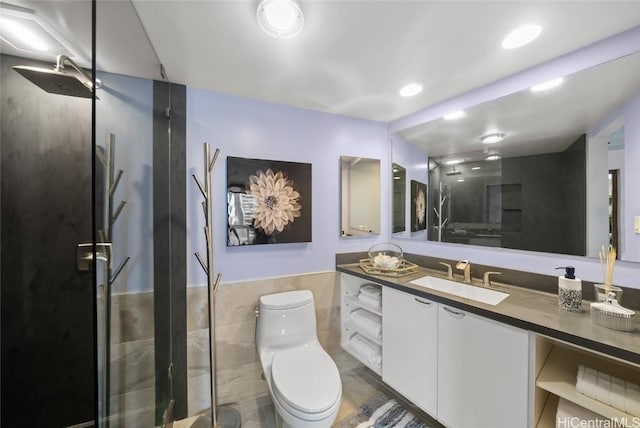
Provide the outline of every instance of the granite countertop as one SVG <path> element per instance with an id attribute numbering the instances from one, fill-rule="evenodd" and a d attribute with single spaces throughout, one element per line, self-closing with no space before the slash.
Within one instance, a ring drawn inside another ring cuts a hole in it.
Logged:
<path id="1" fill-rule="evenodd" d="M 365 273 L 357 263 L 336 265 L 337 271 L 357 276 L 382 285 L 388 286 L 466 311 L 580 346 L 640 365 L 640 324 L 637 317 L 633 320 L 634 330 L 630 332 L 621 332 L 593 324 L 590 316 L 589 301 L 583 301 L 581 313 L 566 312 L 558 307 L 558 295 L 529 289 L 523 287 L 504 284 L 492 279 L 492 289 L 508 293 L 508 297 L 496 306 L 490 305 L 412 284 L 409 282 L 426 275 L 444 278 L 442 272 L 424 268 L 413 274 L 397 278 Z M 481 282 L 474 278 L 474 283 L 481 287 Z"/>

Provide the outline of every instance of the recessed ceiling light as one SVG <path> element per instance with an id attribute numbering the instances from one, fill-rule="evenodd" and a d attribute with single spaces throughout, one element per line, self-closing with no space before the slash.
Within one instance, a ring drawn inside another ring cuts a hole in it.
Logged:
<path id="1" fill-rule="evenodd" d="M 498 143 L 504 140 L 505 136 L 503 133 L 490 133 L 492 134 L 488 134 L 481 137 L 481 140 L 483 144 L 493 144 Z"/>
<path id="2" fill-rule="evenodd" d="M 49 48 L 43 37 L 31 28 L 38 22 L 31 20 L 32 25 L 29 25 L 28 21 L 24 20 L 20 20 L 20 22 L 15 19 L 2 16 L 0 19 L 0 28 L 2 28 L 2 39 L 14 46 L 17 49 L 28 51 L 45 52 L 49 50 Z"/>
<path id="3" fill-rule="evenodd" d="M 464 160 L 462 159 L 452 159 L 445 161 L 445 165 L 454 165 L 459 164 L 464 162 Z"/>
<path id="4" fill-rule="evenodd" d="M 491 155 L 487 155 L 485 158 L 486 161 L 493 161 L 501 159 L 501 156 L 497 154 L 489 154 Z"/>
<path id="5" fill-rule="evenodd" d="M 394 178 L 393 176 L 394 180 L 398 180 L 402 178 L 399 176 L 394 176 Z"/>
<path id="6" fill-rule="evenodd" d="M 464 182 L 465 181 L 464 178 L 459 178 L 458 177 L 457 182 Z"/>
<path id="7" fill-rule="evenodd" d="M 471 168 L 473 170 L 478 170 L 482 168 L 480 166 L 476 166 Z"/>
<path id="8" fill-rule="evenodd" d="M 531 42 L 537 38 L 540 34 L 542 29 L 540 25 L 531 24 L 533 25 L 527 25 L 517 28 L 511 32 L 503 39 L 502 46 L 505 49 L 515 49 L 523 46 Z"/>
<path id="9" fill-rule="evenodd" d="M 257 9 L 257 19 L 260 26 L 266 33 L 273 37 L 283 39 L 287 39 L 295 37 L 302 32 L 304 25 L 304 16 L 299 2 L 292 0 L 262 0 Z"/>
<path id="10" fill-rule="evenodd" d="M 465 116 L 465 114 L 464 110 L 459 110 L 445 115 L 442 117 L 446 120 L 452 120 L 460 118 L 464 116 Z"/>
<path id="11" fill-rule="evenodd" d="M 559 77 L 554 79 L 553 79 L 531 87 L 530 90 L 534 92 L 540 92 L 549 90 L 555 88 L 559 86 L 563 83 L 563 77 Z"/>
<path id="12" fill-rule="evenodd" d="M 412 82 L 407 84 L 403 86 L 398 90 L 398 94 L 403 97 L 409 97 L 414 96 L 418 94 L 422 91 L 423 87 L 420 83 L 416 82 Z"/>
<path id="13" fill-rule="evenodd" d="M 55 56 L 61 54 L 72 56 L 71 52 L 41 23 L 31 11 L 19 11 L 4 6 L 4 3 L 0 3 L 0 39 L 1 39 L 16 50 L 36 54 L 42 56 Z"/>

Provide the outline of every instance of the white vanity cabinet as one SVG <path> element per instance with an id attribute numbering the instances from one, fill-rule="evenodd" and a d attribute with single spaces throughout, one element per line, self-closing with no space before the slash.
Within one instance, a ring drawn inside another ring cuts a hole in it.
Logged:
<path id="1" fill-rule="evenodd" d="M 529 399 L 529 337 L 526 331 L 447 306 L 440 303 L 438 310 L 438 336 L 437 345 L 438 373 L 437 394 L 438 398 L 437 413 L 438 421 L 451 428 L 525 428 L 529 425 L 528 409 Z"/>
<path id="2" fill-rule="evenodd" d="M 423 410 L 436 418 L 437 404 L 437 363 L 438 307 L 437 303 L 388 287 L 383 287 L 383 313 L 382 380 L 402 394 Z"/>

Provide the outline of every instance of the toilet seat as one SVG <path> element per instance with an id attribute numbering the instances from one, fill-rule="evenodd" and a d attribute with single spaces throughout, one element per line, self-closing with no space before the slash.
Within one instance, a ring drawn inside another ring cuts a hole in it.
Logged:
<path id="1" fill-rule="evenodd" d="M 275 397 L 284 409 L 293 415 L 306 420 L 317 420 L 322 419 L 335 410 L 340 401 L 342 389 L 338 370 L 334 362 L 318 343 L 274 352 L 271 370 L 272 386 Z"/>

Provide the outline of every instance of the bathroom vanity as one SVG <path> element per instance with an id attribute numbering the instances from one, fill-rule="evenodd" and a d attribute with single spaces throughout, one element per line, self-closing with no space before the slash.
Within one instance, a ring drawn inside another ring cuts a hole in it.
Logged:
<path id="1" fill-rule="evenodd" d="M 576 404 L 622 426 L 640 426 L 640 418 L 582 394 L 576 390 L 576 376 L 579 364 L 640 385 L 640 326 L 630 333 L 619 332 L 592 325 L 587 302 L 583 303 L 583 313 L 568 313 L 558 308 L 556 295 L 513 286 L 500 285 L 493 288 L 509 295 L 501 302 L 493 305 L 417 285 L 411 282 L 426 275 L 439 276 L 434 271 L 421 268 L 419 272 L 404 277 L 394 278 L 366 274 L 355 264 L 337 265 L 341 278 L 341 342 L 344 349 L 377 373 L 385 383 L 447 427 L 455 428 L 500 427 L 555 427 L 559 398 Z M 350 315 L 356 309 L 370 309 L 381 317 L 382 337 L 375 342 L 381 349 L 380 367 L 373 366 L 350 346 L 350 339 L 360 330 L 351 322 Z M 368 308 L 358 298 L 358 289 L 363 285 L 372 283 L 381 286 L 383 303 L 379 309 Z"/>

